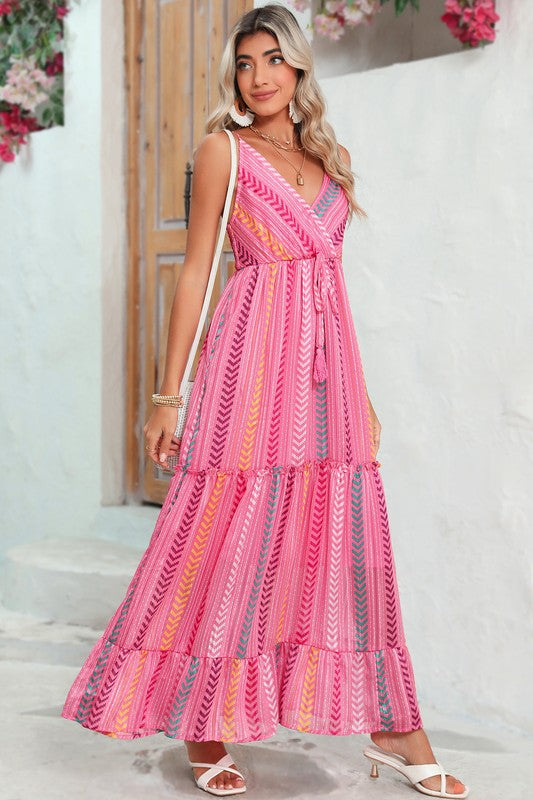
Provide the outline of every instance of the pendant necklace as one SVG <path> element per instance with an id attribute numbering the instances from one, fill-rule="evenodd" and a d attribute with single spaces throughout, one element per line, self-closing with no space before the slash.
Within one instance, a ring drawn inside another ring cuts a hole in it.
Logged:
<path id="1" fill-rule="evenodd" d="M 296 172 L 296 180 L 298 185 L 303 186 L 304 184 L 304 179 L 302 174 L 302 170 L 305 162 L 306 154 L 306 149 L 302 147 L 294 148 L 286 148 L 279 144 L 278 140 L 273 137 L 263 134 L 250 124 L 250 128 L 256 133 L 264 138 L 269 140 L 273 146 L 277 149 L 279 153 L 290 165 Z M 304 152 L 302 162 L 299 169 L 293 165 L 291 161 L 281 152 L 282 149 L 289 150 L 287 149 L 298 150 L 304 149 Z"/>
<path id="2" fill-rule="evenodd" d="M 296 179 L 298 185 L 304 185 L 304 179 L 301 173 L 303 168 L 306 156 L 306 150 L 304 149 L 303 159 L 301 164 L 300 169 L 296 168 L 284 154 L 280 150 L 279 153 L 293 168 L 296 172 Z"/>

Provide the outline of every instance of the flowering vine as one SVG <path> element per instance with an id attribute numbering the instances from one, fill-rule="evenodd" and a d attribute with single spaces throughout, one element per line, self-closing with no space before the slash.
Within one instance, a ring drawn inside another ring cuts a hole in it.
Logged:
<path id="1" fill-rule="evenodd" d="M 0 3 L 0 161 L 13 162 L 22 145 L 26 144 L 28 133 L 64 124 L 63 89 L 63 19 L 69 13 L 68 0 L 12 0 Z"/>
<path id="2" fill-rule="evenodd" d="M 495 37 L 495 24 L 500 18 L 495 9 L 495 0 L 445 0 L 444 7 L 445 12 L 440 18 L 448 27 L 453 36 L 457 38 L 467 47 L 476 47 L 493 41 Z M 312 30 L 334 41 L 338 41 L 348 28 L 370 23 L 389 0 L 319 0 L 317 13 L 312 17 Z M 419 11 L 419 0 L 394 0 L 395 14 L 399 16 L 409 5 Z M 291 6 L 300 12 L 312 8 L 313 0 L 289 0 Z"/>

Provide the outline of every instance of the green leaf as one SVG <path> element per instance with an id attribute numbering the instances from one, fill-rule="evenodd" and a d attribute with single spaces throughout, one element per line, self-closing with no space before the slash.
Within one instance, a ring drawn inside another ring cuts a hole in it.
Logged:
<path id="1" fill-rule="evenodd" d="M 395 0 L 395 8 L 396 14 L 397 16 L 401 14 L 405 9 L 409 0 Z"/>

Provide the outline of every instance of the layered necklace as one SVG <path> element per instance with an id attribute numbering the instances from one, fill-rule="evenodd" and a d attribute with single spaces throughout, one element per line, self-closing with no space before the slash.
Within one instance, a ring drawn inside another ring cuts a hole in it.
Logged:
<path id="1" fill-rule="evenodd" d="M 250 125 L 250 129 L 254 131 L 258 135 L 273 145 L 281 156 L 285 159 L 296 172 L 296 180 L 298 185 L 304 185 L 304 179 L 302 175 L 302 170 L 305 162 L 306 154 L 306 149 L 302 146 L 294 146 L 293 140 L 284 140 L 284 145 L 275 136 L 265 133 Z M 299 151 L 304 150 L 302 162 L 299 168 L 295 167 L 289 159 L 283 154 L 282 150 L 289 151 Z"/>

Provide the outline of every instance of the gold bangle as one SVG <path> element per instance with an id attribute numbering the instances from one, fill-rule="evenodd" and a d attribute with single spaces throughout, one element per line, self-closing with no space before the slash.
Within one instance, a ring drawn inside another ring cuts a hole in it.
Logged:
<path id="1" fill-rule="evenodd" d="M 154 405 L 169 405 L 177 407 L 181 407 L 184 405 L 184 401 L 182 395 L 162 395 L 158 393 L 154 393 L 152 396 L 152 401 Z"/>

